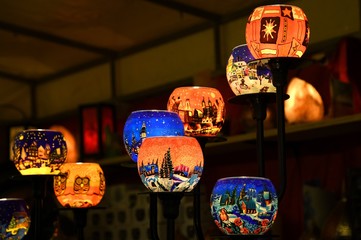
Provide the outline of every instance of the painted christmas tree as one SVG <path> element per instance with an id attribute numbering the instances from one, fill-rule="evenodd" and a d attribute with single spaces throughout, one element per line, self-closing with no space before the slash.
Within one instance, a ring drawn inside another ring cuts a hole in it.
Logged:
<path id="1" fill-rule="evenodd" d="M 160 171 L 160 177 L 163 178 L 167 178 L 172 179 L 173 177 L 174 170 L 172 161 L 170 152 L 170 148 L 169 147 L 167 151 L 164 155 L 163 162 L 162 160 L 162 165 Z"/>

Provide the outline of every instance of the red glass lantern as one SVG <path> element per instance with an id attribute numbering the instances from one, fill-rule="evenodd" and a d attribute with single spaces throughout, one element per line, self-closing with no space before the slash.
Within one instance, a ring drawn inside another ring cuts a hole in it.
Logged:
<path id="1" fill-rule="evenodd" d="M 105 178 L 103 171 L 98 163 L 83 163 L 80 162 L 76 163 L 65 163 L 60 169 L 60 175 L 54 177 L 54 191 L 57 198 L 60 204 L 65 207 L 80 208 L 85 208 L 92 207 L 98 205 L 103 197 L 105 190 L 106 185 Z"/>
<path id="2" fill-rule="evenodd" d="M 257 59 L 265 58 L 286 57 L 300 58 L 304 53 L 309 43 L 310 34 L 310 30 L 307 18 L 302 9 L 296 6 L 279 4 L 281 5 L 274 5 L 262 6 L 255 8 L 253 12 L 249 17 L 246 27 L 246 42 L 253 56 Z"/>
<path id="3" fill-rule="evenodd" d="M 180 87 L 175 89 L 170 96 L 167 106 L 168 111 L 172 111 L 178 113 L 184 125 L 185 135 L 194 137 L 198 136 L 207 137 L 212 137 L 218 134 L 223 126 L 225 119 L 225 104 L 222 95 L 217 89 L 209 87 L 191 86 L 189 87 Z"/>
<path id="4" fill-rule="evenodd" d="M 106 150 L 106 140 L 111 134 L 115 132 L 115 110 L 113 105 L 107 104 L 93 104 L 91 105 L 85 105 L 80 107 L 81 123 L 81 144 L 80 146 L 82 159 L 87 157 L 91 158 L 95 157 L 96 158 L 103 157 Z"/>

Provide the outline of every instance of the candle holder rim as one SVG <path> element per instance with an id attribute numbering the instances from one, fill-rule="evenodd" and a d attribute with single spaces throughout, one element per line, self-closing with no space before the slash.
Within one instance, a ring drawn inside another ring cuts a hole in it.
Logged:
<path id="1" fill-rule="evenodd" d="M 261 180 L 272 181 L 269 178 L 257 176 L 234 176 L 230 177 L 224 177 L 217 180 L 217 182 L 226 181 L 224 180 L 240 179 L 246 179 Z"/>
<path id="2" fill-rule="evenodd" d="M 219 91 L 217 88 L 213 87 L 199 85 L 196 85 L 192 86 L 183 86 L 175 88 L 174 91 L 178 89 L 210 89 Z"/>
<path id="3" fill-rule="evenodd" d="M 131 112 L 131 114 L 142 113 L 147 112 L 152 113 L 156 112 L 163 113 L 170 113 L 172 116 L 173 114 L 177 115 L 176 113 L 165 109 L 143 109 L 141 110 L 136 110 Z"/>
<path id="4" fill-rule="evenodd" d="M 180 138 L 184 139 L 188 138 L 188 139 L 192 138 L 196 140 L 196 138 L 191 136 L 181 135 L 166 135 L 162 136 L 150 136 L 145 138 L 144 141 L 148 140 L 146 139 L 162 138 Z"/>
<path id="5" fill-rule="evenodd" d="M 243 43 L 245 44 L 239 44 L 235 46 L 232 48 L 232 53 L 233 51 L 234 50 L 239 47 L 249 46 L 246 44 L 248 43 Z"/>
<path id="6" fill-rule="evenodd" d="M 32 129 L 26 129 L 19 132 L 51 132 L 58 133 L 62 134 L 62 132 L 57 130 L 50 129 L 40 128 L 39 129 L 35 128 L 30 128 Z"/>
<path id="7" fill-rule="evenodd" d="M 96 162 L 66 162 L 62 164 L 65 165 L 95 165 L 100 166 L 100 164 Z"/>
<path id="8" fill-rule="evenodd" d="M 8 197 L 10 198 L 5 197 L 4 198 L 0 198 L 0 202 L 5 201 L 21 201 L 25 202 L 26 201 L 22 198 L 16 197 Z"/>
<path id="9" fill-rule="evenodd" d="M 280 3 L 276 3 L 278 4 L 271 4 L 258 6 L 253 9 L 255 9 L 264 7 L 273 6 L 285 6 L 296 7 L 302 9 L 302 8 L 296 5 L 290 4 Z"/>

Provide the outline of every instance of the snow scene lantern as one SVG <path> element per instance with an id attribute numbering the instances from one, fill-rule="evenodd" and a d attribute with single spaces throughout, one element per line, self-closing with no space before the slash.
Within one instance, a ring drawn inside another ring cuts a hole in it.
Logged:
<path id="1" fill-rule="evenodd" d="M 27 234 L 30 227 L 30 214 L 28 206 L 24 200 L 20 198 L 0 198 L 0 239 L 17 239 L 19 240 L 24 238 Z"/>
<path id="2" fill-rule="evenodd" d="M 276 89 L 273 85 L 272 80 L 272 76 L 271 71 L 267 64 L 268 60 L 267 59 L 259 60 L 255 60 L 253 56 L 250 52 L 248 48 L 247 44 L 245 44 L 234 47 L 228 61 L 226 68 L 226 75 L 228 83 L 233 92 L 237 96 L 246 94 L 263 93 L 270 92 L 275 93 Z"/>
<path id="3" fill-rule="evenodd" d="M 231 177 L 219 179 L 213 188 L 210 200 L 211 206 L 211 213 L 216 224 L 223 233 L 227 235 L 261 235 L 267 232 L 273 224 L 277 215 L 278 207 L 278 200 L 276 191 L 272 183 L 269 179 L 258 177 L 250 177 L 242 176 L 240 177 Z"/>
<path id="4" fill-rule="evenodd" d="M 158 136 L 184 136 L 183 123 L 180 118 L 176 113 L 170 111 L 164 110 L 139 110 L 131 113 L 128 117 L 124 126 L 123 135 L 123 139 L 125 146 L 127 152 L 133 161 L 137 162 L 139 150 L 145 138 L 149 137 Z"/>
<path id="5" fill-rule="evenodd" d="M 198 142 L 195 138 L 186 136 L 166 136 L 162 137 L 152 137 L 146 138 L 141 147 L 139 153 L 137 165 L 139 175 L 144 185 L 150 190 L 154 192 L 188 192 L 192 191 L 199 181 L 203 171 L 203 163 L 204 163 L 202 150 Z"/>
<path id="6" fill-rule="evenodd" d="M 222 95 L 217 89 L 209 87 L 193 86 L 188 87 L 181 87 L 174 89 L 169 98 L 167 105 L 167 109 L 170 111 L 176 112 L 180 117 L 184 125 L 185 135 L 195 137 L 214 137 L 219 133 L 223 126 L 225 119 L 225 104 Z"/>
<path id="7" fill-rule="evenodd" d="M 286 57 L 300 58 L 304 53 L 309 43 L 310 35 L 310 30 L 307 17 L 306 16 L 302 9 L 296 6 L 280 4 L 276 5 L 261 6 L 254 9 L 247 22 L 245 35 L 247 44 L 253 56 L 257 59 L 265 58 Z"/>
<path id="8" fill-rule="evenodd" d="M 99 204 L 102 199 L 104 195 L 106 186 L 105 177 L 103 171 L 98 163 L 84 162 L 78 162 L 76 163 L 66 163 L 62 165 L 60 169 L 61 173 L 57 176 L 54 177 L 54 185 L 53 185 L 55 194 L 60 204 L 65 207 L 80 208 L 84 208 L 93 207 Z"/>
<path id="9" fill-rule="evenodd" d="M 30 130 L 25 130 L 18 133 L 15 137 L 14 145 L 13 149 L 14 153 L 13 162 L 22 175 L 40 175 L 45 174 L 58 175 L 60 166 L 65 162 L 67 155 L 67 147 L 65 138 L 61 132 L 47 129 L 32 129 Z"/>

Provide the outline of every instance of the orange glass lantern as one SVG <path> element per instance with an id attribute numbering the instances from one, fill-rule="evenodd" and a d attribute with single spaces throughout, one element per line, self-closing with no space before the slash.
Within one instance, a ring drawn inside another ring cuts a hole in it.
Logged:
<path id="1" fill-rule="evenodd" d="M 286 57 L 300 58 L 304 53 L 309 43 L 310 34 L 310 30 L 307 18 L 302 9 L 296 6 L 280 4 L 276 5 L 261 6 L 254 9 L 253 13 L 249 16 L 246 28 L 246 42 L 253 56 L 257 59 L 265 58 Z"/>
<path id="2" fill-rule="evenodd" d="M 184 125 L 185 135 L 194 137 L 198 136 L 207 137 L 212 137 L 217 135 L 222 128 L 225 120 L 225 104 L 222 95 L 217 89 L 209 87 L 191 86 L 189 87 L 180 87 L 175 89 L 170 96 L 167 105 L 168 111 L 172 111 L 178 113 Z"/>
<path id="3" fill-rule="evenodd" d="M 155 137 L 149 137 L 144 140 L 140 149 L 137 162 L 138 172 L 143 183 L 148 189 L 154 192 L 190 192 L 198 183 L 202 174 L 204 161 L 201 146 L 195 138 L 186 136 L 159 136 Z"/>
<path id="4" fill-rule="evenodd" d="M 80 162 L 76 163 L 66 163 L 60 167 L 60 175 L 54 177 L 54 191 L 57 198 L 60 204 L 65 207 L 80 208 L 85 208 L 92 207 L 98 205 L 103 197 L 105 190 L 106 185 L 105 178 L 103 171 L 98 163 L 85 163 Z"/>

